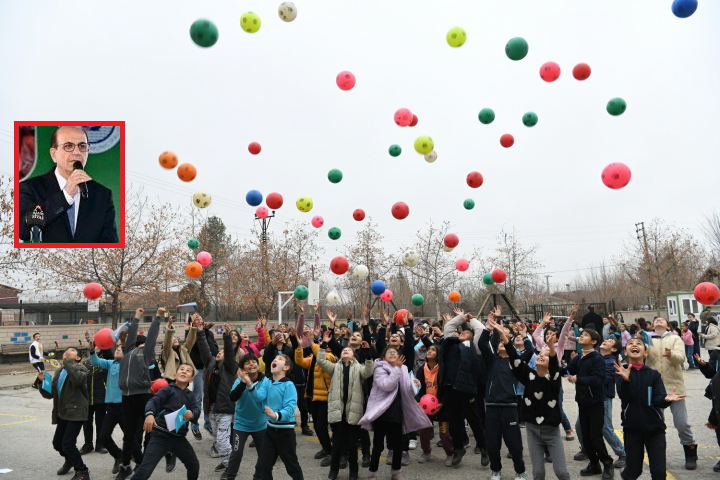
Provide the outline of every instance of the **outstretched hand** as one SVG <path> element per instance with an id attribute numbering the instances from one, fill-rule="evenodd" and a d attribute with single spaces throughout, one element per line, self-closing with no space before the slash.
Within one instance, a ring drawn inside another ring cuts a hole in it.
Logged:
<path id="1" fill-rule="evenodd" d="M 631 368 L 629 363 L 627 367 L 625 367 L 618 362 L 620 361 L 616 361 L 614 365 L 615 370 L 617 375 L 618 375 L 624 380 L 629 382 L 630 380 L 630 376 Z"/>
<path id="2" fill-rule="evenodd" d="M 453 311 L 456 315 L 464 315 L 464 310 L 458 308 L 454 308 Z"/>
<path id="3" fill-rule="evenodd" d="M 686 395 L 681 395 L 675 394 L 676 387 L 673 387 L 670 393 L 665 397 L 665 401 L 668 402 L 676 402 L 686 400 L 684 399 L 688 396 Z"/>
<path id="4" fill-rule="evenodd" d="M 702 366 L 705 366 L 707 363 L 697 354 L 695 354 L 694 357 L 695 361 Z"/>
<path id="5" fill-rule="evenodd" d="M 327 311 L 326 309 L 326 315 L 329 320 L 334 324 L 337 317 L 333 312 L 328 309 Z"/>

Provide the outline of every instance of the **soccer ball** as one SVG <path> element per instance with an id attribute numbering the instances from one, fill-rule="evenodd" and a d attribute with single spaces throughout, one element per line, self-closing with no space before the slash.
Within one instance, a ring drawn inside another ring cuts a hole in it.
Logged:
<path id="1" fill-rule="evenodd" d="M 292 22 L 297 16 L 297 9 L 293 2 L 284 2 L 279 5 L 278 12 L 279 16 L 283 21 L 288 22 Z"/>
<path id="2" fill-rule="evenodd" d="M 211 202 L 211 197 L 208 193 L 201 191 L 197 191 L 193 196 L 193 203 L 196 207 L 201 208 L 205 208 L 209 206 Z"/>
<path id="3" fill-rule="evenodd" d="M 417 153 L 423 154 L 428 154 L 433 151 L 434 146 L 434 142 L 431 137 L 427 136 L 419 136 L 414 143 L 414 147 Z"/>
<path id="4" fill-rule="evenodd" d="M 434 150 L 424 155 L 426 162 L 431 163 L 435 162 L 437 159 L 437 154 Z"/>
<path id="5" fill-rule="evenodd" d="M 367 267 L 364 265 L 359 265 L 354 268 L 353 275 L 359 280 L 363 280 L 367 277 L 369 272 Z"/>
<path id="6" fill-rule="evenodd" d="M 296 204 L 297 208 L 302 212 L 308 212 L 312 210 L 313 206 L 313 202 L 311 198 L 302 196 L 297 199 Z"/>
<path id="7" fill-rule="evenodd" d="M 403 255 L 402 262 L 408 267 L 412 267 L 416 266 L 419 262 L 419 255 L 414 249 L 408 249 Z"/>
<path id="8" fill-rule="evenodd" d="M 260 29 L 261 25 L 261 21 L 259 15 L 253 12 L 249 11 L 241 15 L 240 24 L 242 29 L 249 33 L 256 33 Z"/>
<path id="9" fill-rule="evenodd" d="M 333 305 L 339 302 L 339 295 L 335 292 L 334 291 L 327 294 L 326 299 L 329 304 Z"/>
<path id="10" fill-rule="evenodd" d="M 442 246 L 442 247 L 445 252 L 451 252 L 455 249 L 450 247 L 449 247 L 445 245 Z"/>

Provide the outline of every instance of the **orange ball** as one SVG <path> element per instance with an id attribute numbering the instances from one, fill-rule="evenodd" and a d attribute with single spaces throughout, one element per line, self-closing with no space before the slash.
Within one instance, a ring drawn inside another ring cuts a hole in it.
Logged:
<path id="1" fill-rule="evenodd" d="M 451 302 L 455 303 L 459 301 L 461 298 L 461 296 L 459 292 L 457 291 L 451 291 L 448 296 L 448 298 Z"/>
<path id="2" fill-rule="evenodd" d="M 203 269 L 200 263 L 196 262 L 190 262 L 186 267 L 186 274 L 191 278 L 195 278 L 199 277 L 202 273 Z"/>
<path id="3" fill-rule="evenodd" d="M 178 167 L 177 173 L 180 180 L 185 182 L 189 182 L 195 179 L 197 173 L 196 169 L 193 165 L 188 163 L 184 163 Z"/>
<path id="4" fill-rule="evenodd" d="M 159 158 L 159 162 L 162 167 L 167 169 L 171 169 L 176 167 L 178 163 L 178 159 L 174 152 L 166 151 L 161 154 Z"/>

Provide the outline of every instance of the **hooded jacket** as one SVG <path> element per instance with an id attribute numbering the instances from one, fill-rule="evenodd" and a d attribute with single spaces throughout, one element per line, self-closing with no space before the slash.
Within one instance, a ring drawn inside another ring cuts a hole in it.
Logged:
<path id="1" fill-rule="evenodd" d="M 198 372 L 193 363 L 190 353 L 196 341 L 197 335 L 197 327 L 191 326 L 184 344 L 179 345 L 177 351 L 173 347 L 173 340 L 175 332 L 175 328 L 170 325 L 166 329 L 165 336 L 161 353 L 161 367 L 164 363 L 163 376 L 166 380 L 173 380 L 178 368 L 181 363 L 186 363 L 192 365 L 193 369 L 193 379 Z"/>
<path id="2" fill-rule="evenodd" d="M 348 394 L 345 405 L 342 401 L 344 383 L 343 372 L 343 365 L 342 361 L 328 360 L 332 355 L 328 355 L 323 349 L 317 353 L 317 363 L 326 375 L 332 379 L 327 397 L 328 407 L 328 424 L 339 423 L 342 419 L 344 413 L 348 424 L 357 425 L 363 416 L 364 406 L 363 381 L 371 377 L 374 370 L 374 363 L 370 356 L 369 349 L 366 349 L 366 361 L 362 365 L 354 358 L 350 364 Z"/>
<path id="3" fill-rule="evenodd" d="M 205 328 L 198 333 L 198 343 L 205 367 L 203 372 L 204 388 L 204 395 L 203 399 L 205 412 L 210 413 L 228 414 L 232 415 L 235 410 L 234 402 L 231 401 L 230 394 L 238 369 L 238 365 L 235 361 L 231 335 L 223 335 L 224 353 L 224 357 L 220 365 L 216 365 L 216 358 L 211 353 L 205 335 Z M 220 378 L 214 405 L 210 409 L 210 384 L 212 373 L 216 366 L 219 368 Z"/>
<path id="4" fill-rule="evenodd" d="M 645 365 L 638 370 L 630 368 L 630 382 L 622 380 L 618 394 L 621 400 L 621 418 L 623 428 L 627 430 L 646 433 L 647 432 L 665 431 L 666 427 L 663 410 L 671 404 L 665 401 L 667 393 L 660 373 Z"/>
<path id="5" fill-rule="evenodd" d="M 145 407 L 145 416 L 154 415 L 156 425 L 152 429 L 157 429 L 175 436 L 186 436 L 189 426 L 189 422 L 184 423 L 179 430 L 170 431 L 166 423 L 165 415 L 176 411 L 185 406 L 187 410 L 192 412 L 194 418 L 199 418 L 200 414 L 200 407 L 197 403 L 193 392 L 187 388 L 181 389 L 176 383 L 170 383 L 168 386 L 161 389 L 148 401 Z"/>
<path id="6" fill-rule="evenodd" d="M 605 374 L 606 366 L 602 356 L 594 350 L 586 355 L 581 354 L 576 356 L 570 363 L 567 368 L 570 375 L 575 375 L 577 379 L 575 387 L 575 401 L 581 405 L 588 405 L 598 403 L 603 403 L 605 399 Z"/>
<path id="7" fill-rule="evenodd" d="M 682 367 L 686 359 L 684 341 L 669 330 L 663 337 L 653 337 L 649 350 L 646 362 L 646 365 L 650 368 L 658 371 L 662 377 L 662 381 L 667 388 L 676 388 L 676 394 L 684 394 L 686 393 Z M 663 357 L 666 348 L 672 351 L 670 357 Z"/>
<path id="8" fill-rule="evenodd" d="M 120 366 L 119 385 L 123 395 L 127 396 L 141 394 L 148 394 L 152 393 L 151 386 L 152 381 L 150 376 L 149 367 L 155 363 L 155 348 L 161 322 L 161 318 L 156 316 L 151 324 L 146 337 L 146 341 L 144 345 L 138 348 L 135 347 L 139 323 L 137 318 L 133 319 L 129 328 L 125 346 L 123 350 L 124 356 Z"/>
<path id="9" fill-rule="evenodd" d="M 44 398 L 53 400 L 52 421 L 53 425 L 57 424 L 59 420 L 83 422 L 87 421 L 89 408 L 89 398 L 87 386 L 87 370 L 83 365 L 70 360 L 65 360 L 61 369 L 54 371 L 52 382 L 52 393 L 48 393 L 42 386 L 39 390 Z M 58 395 L 58 381 L 61 376 L 63 371 L 67 373 L 60 392 Z M 49 371 L 44 374 L 48 375 Z"/>
<path id="10" fill-rule="evenodd" d="M 305 398 L 315 401 L 328 402 L 328 392 L 331 386 L 331 373 L 324 371 L 320 366 L 317 360 L 318 355 L 321 350 L 319 344 L 312 344 L 311 347 L 313 354 L 307 357 L 303 357 L 303 347 L 298 347 L 295 351 L 295 363 L 304 369 L 313 372 L 308 377 L 308 381 L 305 390 Z M 332 354 L 328 354 L 325 360 L 334 363 L 337 361 L 336 357 Z M 313 382 L 309 381 L 312 376 Z"/>
<path id="11" fill-rule="evenodd" d="M 106 392 L 106 386 L 108 373 L 106 369 L 93 365 L 91 358 L 82 363 L 88 372 L 87 381 L 89 400 L 89 405 L 94 405 L 105 404 Z M 90 350 L 95 354 L 94 348 Z"/>
<path id="12" fill-rule="evenodd" d="M 287 376 L 277 381 L 271 381 L 266 390 L 267 394 L 264 404 L 276 413 L 276 418 L 272 419 L 268 415 L 267 426 L 275 428 L 285 428 L 294 429 L 296 422 L 294 414 L 297 404 L 297 391 L 292 381 Z M 261 397 L 260 392 L 255 389 L 249 389 L 247 393 L 257 398 Z"/>
<path id="13" fill-rule="evenodd" d="M 265 346 L 265 349 L 262 358 L 266 368 L 272 364 L 272 362 L 277 355 L 281 353 L 286 355 L 290 358 L 293 367 L 291 371 L 292 375 L 287 377 L 297 386 L 304 386 L 306 383 L 306 374 L 302 367 L 295 362 L 295 355 L 294 350 L 291 346 L 286 344 L 281 347 L 282 351 L 278 351 L 277 345 L 270 343 Z"/>
<path id="14" fill-rule="evenodd" d="M 194 366 L 198 370 L 204 369 L 202 358 L 197 340 L 196 341 L 192 348 L 188 349 Z M 217 355 L 219 349 L 217 344 L 214 338 L 214 335 L 209 328 L 205 329 L 206 339 L 208 343 L 210 351 L 213 356 Z M 186 331 L 186 338 L 188 334 L 189 336 L 189 331 Z"/>
<path id="15" fill-rule="evenodd" d="M 561 422 L 561 407 L 559 400 L 562 381 L 559 372 L 559 367 L 554 357 L 549 357 L 547 374 L 543 377 L 539 375 L 536 369 L 532 368 L 523 360 L 510 341 L 505 347 L 508 354 L 513 375 L 525 388 L 522 400 L 524 404 L 522 410 L 523 416 L 521 420 L 536 425 L 557 427 Z"/>
<path id="16" fill-rule="evenodd" d="M 120 361 L 103 359 L 97 356 L 94 350 L 91 350 L 90 358 L 91 364 L 95 367 L 99 367 L 105 369 L 107 373 L 106 382 L 105 404 L 122 403 L 122 393 L 119 386 Z"/>
<path id="17" fill-rule="evenodd" d="M 264 406 L 263 401 L 267 396 L 267 389 L 272 381 L 259 372 L 256 380 L 249 388 L 240 378 L 236 379 L 230 394 L 230 400 L 236 402 L 235 409 L 234 429 L 238 431 L 247 432 L 256 432 L 264 430 L 267 424 L 267 417 L 264 412 Z M 251 388 L 257 390 L 257 394 L 253 396 L 248 393 Z"/>
<path id="18" fill-rule="evenodd" d="M 486 405 L 495 406 L 517 406 L 517 382 L 511 370 L 509 357 L 505 359 L 492 351 L 489 344 L 490 334 L 489 330 L 484 330 L 478 343 L 479 347 L 482 352 L 483 358 L 488 371 L 487 381 L 485 395 L 485 401 Z"/>

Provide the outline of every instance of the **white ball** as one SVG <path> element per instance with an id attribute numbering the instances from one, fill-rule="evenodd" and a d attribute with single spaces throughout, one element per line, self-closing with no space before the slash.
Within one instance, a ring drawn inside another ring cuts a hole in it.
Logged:
<path id="1" fill-rule="evenodd" d="M 354 268 L 353 274 L 356 278 L 360 280 L 365 280 L 363 279 L 367 278 L 369 272 L 367 267 L 364 265 L 359 265 Z"/>
<path id="2" fill-rule="evenodd" d="M 335 292 L 334 291 L 327 294 L 326 299 L 329 304 L 333 305 L 339 302 L 339 295 Z"/>
<path id="3" fill-rule="evenodd" d="M 278 9 L 278 13 L 281 19 L 286 22 L 292 22 L 297 16 L 297 9 L 293 2 L 282 2 Z"/>
<path id="4" fill-rule="evenodd" d="M 451 252 L 455 249 L 450 247 L 449 247 L 445 245 L 442 246 L 444 247 L 442 247 L 445 252 Z"/>
<path id="5" fill-rule="evenodd" d="M 431 163 L 435 162 L 437 158 L 437 154 L 434 150 L 424 155 L 426 162 Z"/>
<path id="6" fill-rule="evenodd" d="M 205 208 L 209 206 L 211 202 L 211 196 L 207 193 L 202 191 L 198 191 L 193 196 L 193 203 L 196 207 L 201 208 Z"/>
<path id="7" fill-rule="evenodd" d="M 414 249 L 408 249 L 403 255 L 402 260 L 404 264 L 408 267 L 412 267 L 416 266 L 419 262 L 419 255 Z"/>

